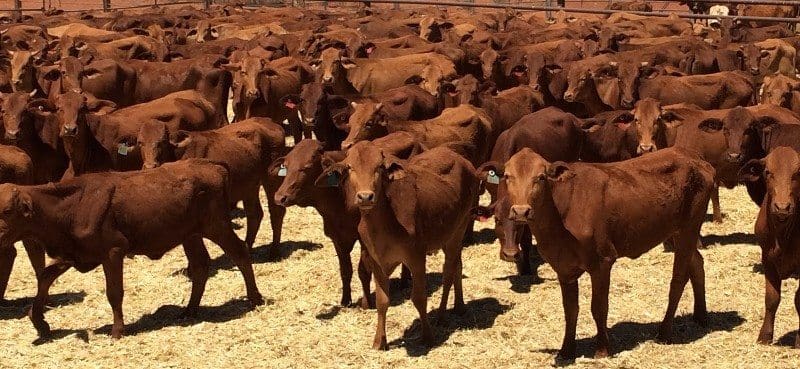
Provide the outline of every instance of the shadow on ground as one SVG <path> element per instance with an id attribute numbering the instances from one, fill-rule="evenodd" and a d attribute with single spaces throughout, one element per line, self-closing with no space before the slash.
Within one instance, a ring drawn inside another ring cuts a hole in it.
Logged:
<path id="1" fill-rule="evenodd" d="M 432 346 L 428 347 L 421 342 L 421 322 L 417 319 L 405 330 L 402 338 L 396 339 L 389 343 L 390 348 L 401 346 L 405 348 L 409 356 L 415 357 L 424 356 L 433 349 L 444 344 L 454 332 L 461 330 L 482 330 L 491 328 L 494 324 L 497 317 L 510 310 L 511 306 L 501 304 L 496 298 L 484 298 L 466 302 L 466 312 L 462 315 L 456 315 L 450 311 L 442 321 L 438 321 L 432 314 L 428 314 L 434 333 L 434 342 Z M 450 301 L 452 305 L 452 295 Z"/>
<path id="2" fill-rule="evenodd" d="M 251 258 L 253 264 L 258 264 L 279 262 L 287 259 L 295 252 L 300 250 L 311 251 L 322 249 L 322 244 L 303 241 L 287 241 L 281 243 L 277 248 L 270 245 L 263 245 L 255 247 L 251 250 Z M 224 254 L 210 261 L 209 268 L 209 277 L 214 277 L 219 270 L 231 270 L 235 267 L 230 258 Z M 186 268 L 181 268 L 173 273 L 173 275 L 181 275 L 188 276 Z"/>
<path id="3" fill-rule="evenodd" d="M 723 246 L 735 244 L 757 244 L 757 240 L 754 234 L 750 233 L 745 233 L 737 232 L 727 235 L 709 235 L 701 238 L 703 245 L 707 247 L 717 245 Z"/>
<path id="4" fill-rule="evenodd" d="M 33 301 L 33 297 L 25 297 L 13 300 L 4 300 L 0 301 L 0 320 L 6 320 L 19 319 L 27 316 L 28 309 Z M 78 292 L 71 292 L 52 294 L 49 296 L 49 300 L 46 306 L 49 307 L 57 307 L 75 304 L 83 302 L 87 294 L 83 291 Z"/>
<path id="5" fill-rule="evenodd" d="M 677 316 L 674 321 L 673 336 L 673 344 L 686 344 L 694 342 L 713 332 L 723 331 L 730 332 L 736 327 L 744 323 L 745 319 L 735 311 L 728 311 L 724 312 L 709 312 L 708 327 L 702 327 L 694 322 L 691 315 Z M 643 343 L 653 340 L 657 334 L 660 322 L 641 323 L 637 322 L 619 322 L 609 329 L 612 353 L 614 355 L 631 350 Z M 577 357 L 594 357 L 595 341 L 595 336 L 577 340 Z M 557 355 L 558 349 L 549 348 L 537 351 Z M 571 364 L 573 362 L 558 362 L 557 365 Z M 563 334 L 562 330 L 559 335 Z"/>

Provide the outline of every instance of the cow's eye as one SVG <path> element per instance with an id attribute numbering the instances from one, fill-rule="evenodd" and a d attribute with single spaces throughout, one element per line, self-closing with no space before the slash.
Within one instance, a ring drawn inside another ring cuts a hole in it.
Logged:
<path id="1" fill-rule="evenodd" d="M 541 182 L 545 180 L 546 179 L 546 175 L 543 173 L 542 173 L 538 175 L 537 180 L 537 181 Z"/>

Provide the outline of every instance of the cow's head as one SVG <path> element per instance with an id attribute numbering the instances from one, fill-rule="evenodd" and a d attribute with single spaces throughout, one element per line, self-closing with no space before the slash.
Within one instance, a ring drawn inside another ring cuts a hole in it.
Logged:
<path id="1" fill-rule="evenodd" d="M 464 104 L 468 104 L 477 105 L 478 95 L 480 91 L 481 84 L 473 75 L 469 74 L 465 76 L 449 82 L 442 82 L 439 93 L 444 103 L 445 108 L 453 107 Z"/>
<path id="2" fill-rule="evenodd" d="M 349 149 L 344 160 L 326 167 L 316 181 L 317 186 L 323 187 L 338 186 L 343 186 L 347 204 L 354 204 L 363 211 L 369 211 L 386 196 L 385 189 L 387 182 L 396 181 L 405 178 L 407 174 L 404 168 L 404 164 L 397 158 L 387 154 L 377 146 L 369 142 L 359 142 Z"/>
<path id="3" fill-rule="evenodd" d="M 454 23 L 444 20 L 438 19 L 434 17 L 426 15 L 419 21 L 420 38 L 433 42 L 439 42 L 443 41 L 445 31 L 454 27 Z"/>
<path id="4" fill-rule="evenodd" d="M 354 69 L 357 65 L 353 60 L 345 56 L 343 51 L 333 48 L 329 48 L 322 51 L 319 59 L 313 60 L 310 64 L 317 74 L 317 81 L 321 82 L 327 85 L 332 85 L 336 81 L 346 77 L 347 69 Z"/>
<path id="5" fill-rule="evenodd" d="M 742 70 L 748 71 L 753 75 L 758 75 L 760 72 L 760 66 L 762 57 L 768 56 L 768 53 L 764 53 L 759 47 L 751 43 L 741 44 L 739 47 L 739 51 L 741 51 L 742 65 Z"/>
<path id="6" fill-rule="evenodd" d="M 525 148 L 515 154 L 504 164 L 493 162 L 486 163 L 478 168 L 477 172 L 482 180 L 499 179 L 505 187 L 509 204 L 509 211 L 506 215 L 510 221 L 522 224 L 526 224 L 533 221 L 535 216 L 535 209 L 551 195 L 550 190 L 552 182 L 569 180 L 573 175 L 568 165 L 560 162 L 550 163 L 529 148 Z M 509 243 L 502 251 L 501 255 L 504 260 L 514 261 L 520 250 L 514 243 Z"/>
<path id="7" fill-rule="evenodd" d="M 762 91 L 759 97 L 759 103 L 764 104 L 773 104 L 787 108 L 791 108 L 791 103 L 795 93 L 800 93 L 800 81 L 790 77 L 781 74 L 767 75 L 764 78 Z"/>
<path id="8" fill-rule="evenodd" d="M 33 200 L 29 194 L 21 190 L 20 186 L 13 184 L 2 184 L 0 187 L 0 241 L 5 245 L 10 245 L 21 239 L 23 235 L 23 231 L 31 222 L 34 212 Z"/>
<path id="9" fill-rule="evenodd" d="M 139 148 L 143 162 L 143 169 L 151 169 L 159 166 L 166 162 L 174 160 L 174 155 L 173 146 L 180 146 L 184 142 L 172 142 L 170 139 L 170 133 L 168 128 L 164 122 L 157 120 L 150 120 L 143 122 L 138 133 L 136 145 Z"/>
<path id="10" fill-rule="evenodd" d="M 763 159 L 755 159 L 748 162 L 741 168 L 739 175 L 740 181 L 751 182 L 758 181 L 762 178 L 766 181 L 767 189 L 767 203 L 763 204 L 771 218 L 781 223 L 785 222 L 796 215 L 798 199 L 800 195 L 800 156 L 794 149 L 782 146 L 774 149 Z"/>
<path id="11" fill-rule="evenodd" d="M 15 93 L 0 94 L 2 101 L 2 115 L 5 134 L 5 139 L 11 141 L 16 141 L 22 138 L 27 132 L 23 133 L 25 124 L 31 117 L 30 113 L 37 113 L 38 107 L 30 101 L 38 101 L 44 99 L 33 99 L 35 92 L 28 93 L 22 92 L 13 92 Z"/>
<path id="12" fill-rule="evenodd" d="M 733 164 L 739 164 L 748 158 L 752 158 L 757 152 L 761 150 L 761 136 L 766 128 L 779 123 L 775 118 L 765 115 L 757 116 L 744 107 L 737 107 L 729 110 L 722 121 L 722 130 L 726 138 L 727 148 L 724 155 L 724 159 Z"/>
<path id="13" fill-rule="evenodd" d="M 110 101 L 98 99 L 89 94 L 81 93 L 73 91 L 67 91 L 66 93 L 58 95 L 52 100 L 45 100 L 37 101 L 32 109 L 40 115 L 47 116 L 54 115 L 59 124 L 59 136 L 62 138 L 74 137 L 79 134 L 80 127 L 85 122 L 86 114 L 106 114 L 116 109 L 116 104 Z"/>
<path id="14" fill-rule="evenodd" d="M 371 140 L 388 134 L 386 115 L 382 112 L 383 104 L 370 101 L 365 101 L 361 102 L 351 102 L 352 112 L 348 121 L 349 132 L 347 137 L 342 143 L 342 147 L 345 151 L 360 141 Z"/>
<path id="15" fill-rule="evenodd" d="M 222 65 L 223 68 L 233 73 L 233 101 L 237 116 L 245 119 L 250 118 L 252 106 L 257 99 L 262 98 L 266 103 L 267 92 L 272 79 L 278 78 L 279 72 L 269 66 L 267 61 L 258 57 L 248 56 L 244 56 L 239 62 L 226 64 Z"/>
<path id="16" fill-rule="evenodd" d="M 662 148 L 659 144 L 664 145 L 662 138 L 664 134 L 666 119 L 662 115 L 662 111 L 660 102 L 651 98 L 645 98 L 636 103 L 633 113 L 633 122 L 636 134 L 638 144 L 636 153 L 639 155 L 652 152 Z M 631 124 L 623 125 L 626 129 Z"/>
<path id="17" fill-rule="evenodd" d="M 491 49 L 487 49 L 482 52 L 479 57 L 481 65 L 484 80 L 485 79 L 491 79 L 493 75 L 495 68 L 502 68 L 503 61 L 508 61 L 502 57 L 496 50 Z"/>
<path id="18" fill-rule="evenodd" d="M 191 38 L 195 38 L 197 43 L 203 43 L 207 41 L 212 41 L 218 39 L 220 36 L 218 29 L 216 27 L 212 27 L 208 20 L 202 20 L 197 23 L 197 26 L 188 33 L 187 37 Z"/>
<path id="19" fill-rule="evenodd" d="M 11 56 L 11 86 L 13 91 L 30 92 L 35 89 L 35 65 L 39 63 L 40 59 L 38 57 L 40 53 L 39 51 L 32 52 L 30 51 L 7 51 Z"/>
<path id="20" fill-rule="evenodd" d="M 642 62 L 638 63 L 632 62 L 623 62 L 619 64 L 617 76 L 618 74 L 618 78 L 620 95 L 619 102 L 619 108 L 632 109 L 637 99 L 637 93 L 639 86 L 639 77 L 650 78 L 656 77 L 653 73 L 647 74 L 651 69 L 649 62 Z"/>
<path id="21" fill-rule="evenodd" d="M 440 84 L 448 78 L 452 76 L 448 74 L 439 66 L 434 64 L 430 64 L 423 68 L 423 70 L 417 75 L 410 76 L 405 82 L 407 84 L 419 85 L 423 89 L 434 96 L 438 96 Z"/>
<path id="22" fill-rule="evenodd" d="M 630 38 L 629 36 L 610 27 L 604 27 L 597 32 L 598 51 L 602 53 L 619 51 L 619 46 L 628 42 Z"/>
<path id="23" fill-rule="evenodd" d="M 301 203 L 314 191 L 313 187 L 316 180 L 322 173 L 324 152 L 322 145 L 318 140 L 301 140 L 286 156 L 276 159 L 269 168 L 269 175 L 283 177 L 283 181 L 273 197 L 276 204 L 286 207 Z M 327 164 L 332 165 L 333 161 Z"/>
<path id="24" fill-rule="evenodd" d="M 578 63 L 572 64 L 567 73 L 567 87 L 562 98 L 568 102 L 577 102 L 584 101 L 589 94 L 596 93 L 605 104 L 612 107 L 619 107 L 620 93 L 620 85 L 618 75 L 618 69 L 619 63 L 612 61 L 604 61 L 601 63 L 595 63 L 590 65 Z"/>

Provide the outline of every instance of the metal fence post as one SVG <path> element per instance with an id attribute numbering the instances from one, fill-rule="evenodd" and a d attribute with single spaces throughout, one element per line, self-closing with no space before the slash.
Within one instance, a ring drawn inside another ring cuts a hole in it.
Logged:
<path id="1" fill-rule="evenodd" d="M 105 12 L 109 12 L 111 7 L 111 0 L 104 0 L 102 1 L 103 11 Z"/>
<path id="2" fill-rule="evenodd" d="M 400 4 L 396 2 L 394 3 L 393 4 L 393 9 L 396 10 L 400 10 Z"/>
<path id="3" fill-rule="evenodd" d="M 204 8 L 205 10 L 209 10 L 210 7 L 212 2 L 211 0 L 204 0 Z"/>

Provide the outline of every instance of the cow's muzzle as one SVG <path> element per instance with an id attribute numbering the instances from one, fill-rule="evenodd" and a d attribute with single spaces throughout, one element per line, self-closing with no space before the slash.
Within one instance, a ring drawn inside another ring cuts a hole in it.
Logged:
<path id="1" fill-rule="evenodd" d="M 732 152 L 727 154 L 727 160 L 731 163 L 740 163 L 742 160 L 742 155 L 739 153 L 734 153 Z"/>
<path id="2" fill-rule="evenodd" d="M 356 195 L 356 203 L 360 209 L 364 210 L 368 210 L 372 208 L 375 204 L 375 193 L 372 191 L 359 191 Z"/>
<path id="3" fill-rule="evenodd" d="M 656 151 L 656 149 L 655 145 L 651 144 L 640 144 L 637 148 L 637 154 L 641 155 L 643 154 L 650 153 Z"/>
<path id="4" fill-rule="evenodd" d="M 794 210 L 795 206 L 792 202 L 773 202 L 771 206 L 772 207 L 771 212 L 774 217 L 781 222 L 785 222 L 788 218 L 794 214 Z"/>
<path id="5" fill-rule="evenodd" d="M 513 221 L 517 223 L 526 223 L 533 218 L 533 212 L 531 206 L 527 205 L 514 205 L 510 207 L 509 216 L 509 220 Z"/>
<path id="6" fill-rule="evenodd" d="M 17 130 L 13 130 L 15 131 L 6 131 L 5 136 L 6 139 L 10 141 L 15 141 L 19 140 L 19 131 Z"/>
<path id="7" fill-rule="evenodd" d="M 62 135 L 65 136 L 76 136 L 77 134 L 78 129 L 77 125 L 73 125 L 75 126 L 64 126 L 62 131 Z"/>
<path id="8" fill-rule="evenodd" d="M 507 245 L 501 246 L 500 255 L 500 259 L 504 261 L 509 262 L 515 263 L 520 256 L 520 251 L 518 247 L 512 247 Z"/>

